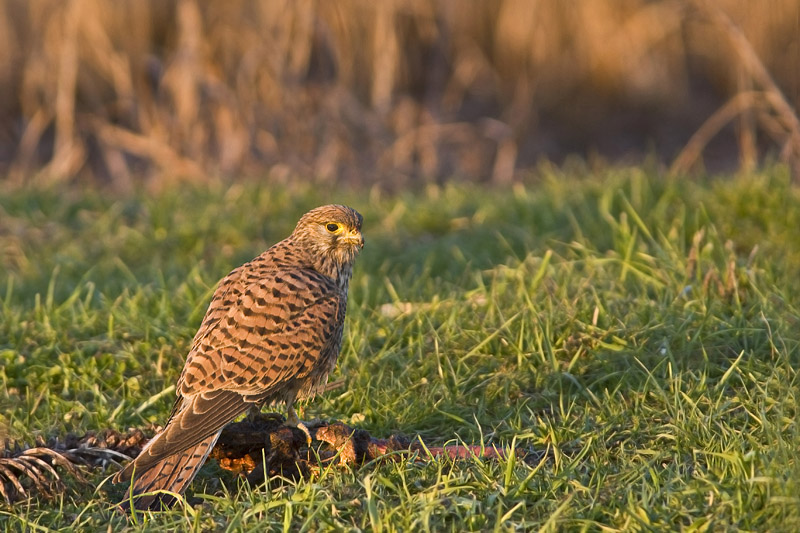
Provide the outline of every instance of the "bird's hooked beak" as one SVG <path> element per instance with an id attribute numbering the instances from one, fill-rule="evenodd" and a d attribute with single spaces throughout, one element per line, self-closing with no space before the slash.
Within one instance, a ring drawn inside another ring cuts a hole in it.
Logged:
<path id="1" fill-rule="evenodd" d="M 349 245 L 353 246 L 357 246 L 359 249 L 363 249 L 365 242 L 363 236 L 359 230 L 351 230 L 346 234 L 340 237 L 340 239 Z"/>

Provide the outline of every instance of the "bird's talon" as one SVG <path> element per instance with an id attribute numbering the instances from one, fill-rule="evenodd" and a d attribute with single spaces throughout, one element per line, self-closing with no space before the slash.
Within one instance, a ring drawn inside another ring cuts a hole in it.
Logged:
<path id="1" fill-rule="evenodd" d="M 305 434 L 307 446 L 310 446 L 312 442 L 312 438 L 309 430 L 305 423 L 299 419 L 292 405 L 287 410 L 287 415 L 286 424 L 295 427 L 300 430 Z"/>
<path id="2" fill-rule="evenodd" d="M 311 447 L 312 439 L 310 432 L 305 423 L 301 422 L 300 422 L 295 426 L 299 429 L 305 434 L 306 438 L 306 445 Z"/>

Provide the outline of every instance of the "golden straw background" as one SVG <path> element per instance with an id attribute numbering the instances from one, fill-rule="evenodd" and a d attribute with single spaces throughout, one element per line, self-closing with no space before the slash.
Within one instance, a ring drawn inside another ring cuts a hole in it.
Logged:
<path id="1" fill-rule="evenodd" d="M 796 110 L 800 104 L 800 3 L 796 0 L 463 0 L 312 0 L 203 2 L 192 0 L 1 0 L 0 5 L 0 180 L 16 185 L 39 181 L 92 181 L 127 190 L 140 181 L 150 186 L 183 179 L 200 180 L 268 175 L 273 180 L 310 179 L 328 182 L 403 184 L 446 179 L 507 182 L 545 157 L 559 162 L 572 152 L 614 161 L 639 160 L 652 151 L 676 173 L 684 173 L 704 161 L 710 167 L 751 167 L 770 152 L 800 170 L 800 134 Z"/>

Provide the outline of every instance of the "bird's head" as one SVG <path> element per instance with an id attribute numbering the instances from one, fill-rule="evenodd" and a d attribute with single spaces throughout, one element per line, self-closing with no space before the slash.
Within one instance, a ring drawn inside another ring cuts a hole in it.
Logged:
<path id="1" fill-rule="evenodd" d="M 343 269 L 350 269 L 354 260 L 364 245 L 364 239 L 361 233 L 361 228 L 363 217 L 356 211 L 349 207 L 341 205 L 325 205 L 312 210 L 301 217 L 292 235 L 296 241 L 302 244 L 305 249 L 311 253 L 315 268 L 321 272 L 334 278 L 338 278 Z M 335 272 L 330 271 L 335 268 Z"/>

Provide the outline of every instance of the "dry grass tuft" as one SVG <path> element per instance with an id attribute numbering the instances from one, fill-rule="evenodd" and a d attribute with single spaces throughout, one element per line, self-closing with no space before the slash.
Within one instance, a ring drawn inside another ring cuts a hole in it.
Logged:
<path id="1" fill-rule="evenodd" d="M 715 109 L 725 104 L 676 162 L 675 171 L 684 171 L 697 161 L 713 133 L 735 119 L 741 163 L 750 167 L 765 149 L 776 145 L 785 161 L 798 161 L 796 108 L 800 99 L 800 4 L 794 0 L 721 0 L 712 4 L 690 0 L 567 2 L 544 0 L 371 2 L 367 0 L 247 2 L 68 0 L 0 0 L 0 169 L 11 183 L 70 180 L 88 175 L 126 191 L 143 175 L 149 183 L 262 173 L 268 167 L 274 181 L 297 175 L 326 182 L 372 182 L 376 176 L 395 184 L 452 177 L 505 183 L 542 156 L 559 158 L 571 151 L 596 152 L 616 159 L 655 146 L 666 158 L 677 152 Z M 731 159 L 725 143 L 722 159 Z"/>

